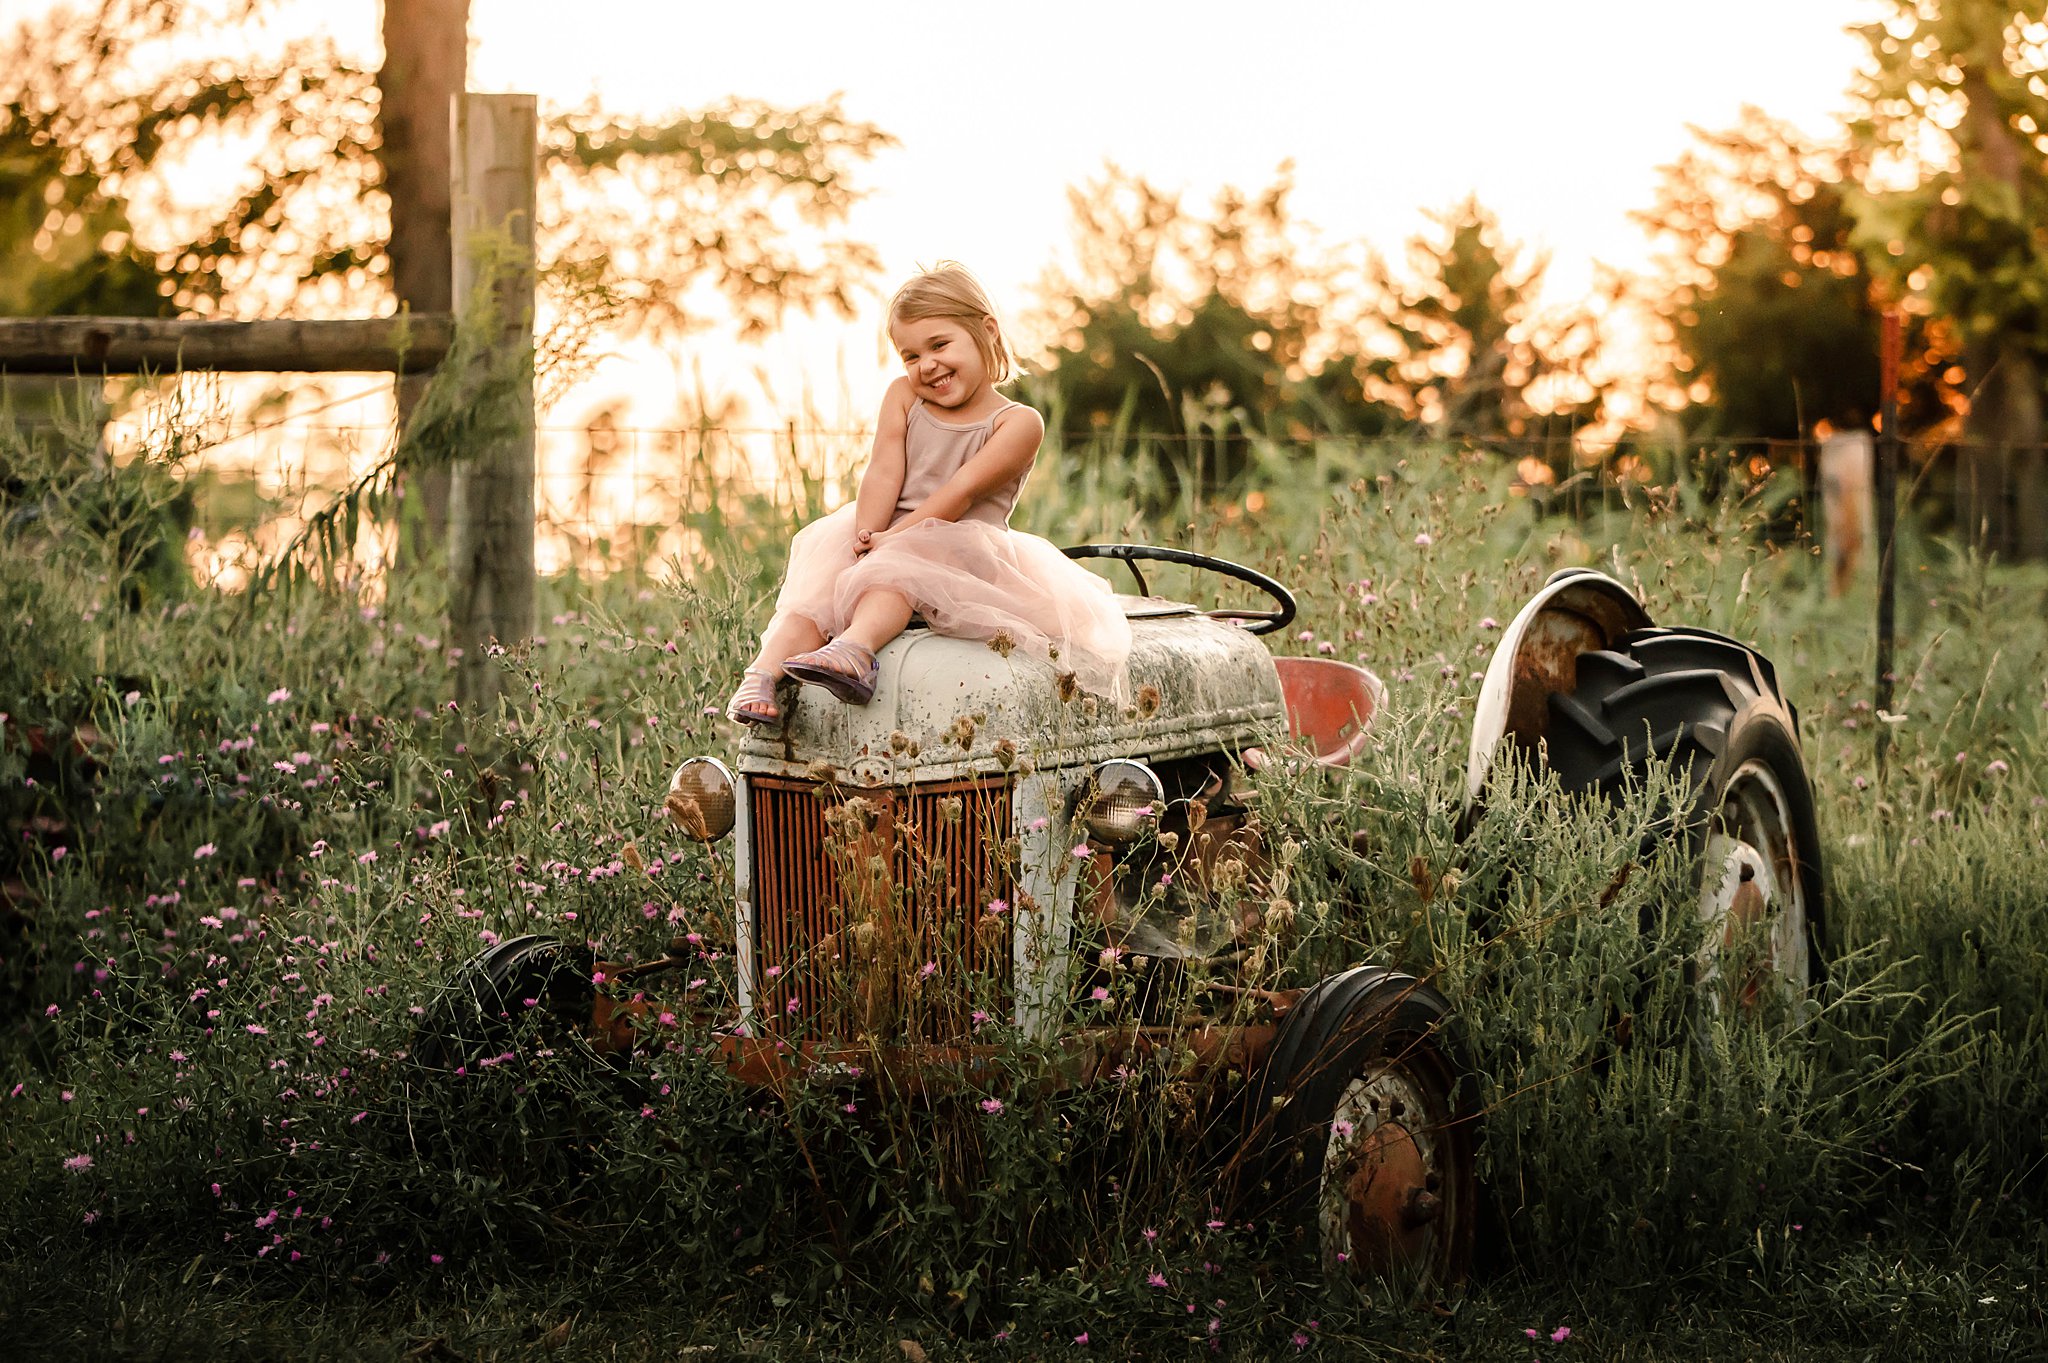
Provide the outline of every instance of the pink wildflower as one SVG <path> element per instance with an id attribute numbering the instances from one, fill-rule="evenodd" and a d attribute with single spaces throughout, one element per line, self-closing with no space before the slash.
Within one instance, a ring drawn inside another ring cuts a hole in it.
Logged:
<path id="1" fill-rule="evenodd" d="M 85 1171 L 93 1166 L 94 1162 L 93 1157 L 89 1154 L 81 1153 L 67 1157 L 63 1161 L 63 1166 L 67 1171 L 76 1173 Z"/>
<path id="2" fill-rule="evenodd" d="M 216 847 L 214 843 L 208 842 L 196 847 L 193 852 L 194 861 L 213 857 L 216 853 Z"/>

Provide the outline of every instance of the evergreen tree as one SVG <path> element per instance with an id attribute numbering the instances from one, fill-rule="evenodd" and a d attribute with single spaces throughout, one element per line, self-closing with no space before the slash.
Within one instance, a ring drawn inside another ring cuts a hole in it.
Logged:
<path id="1" fill-rule="evenodd" d="M 1533 441 L 1567 436 L 1598 413 L 1600 393 L 1589 374 L 1596 329 L 1588 316 L 1545 322 L 1535 304 L 1547 262 L 1504 240 L 1496 216 L 1473 197 L 1444 212 L 1430 215 L 1437 231 L 1416 236 L 1407 245 L 1407 273 L 1399 279 L 1382 259 L 1374 262 L 1368 274 L 1378 301 L 1373 320 L 1393 338 L 1393 362 L 1381 368 L 1368 392 L 1397 408 L 1438 439 Z"/>
<path id="2" fill-rule="evenodd" d="M 1399 424 L 1399 414 L 1365 396 L 1364 377 L 1374 364 L 1349 348 L 1329 318 L 1346 300 L 1342 271 L 1318 253 L 1290 214 L 1291 170 L 1284 164 L 1272 185 L 1252 195 L 1226 187 L 1206 215 L 1187 210 L 1179 197 L 1117 167 L 1071 191 L 1076 269 L 1050 271 L 1041 285 L 1042 315 L 1037 322 L 1054 339 L 1033 367 L 1032 393 L 1071 432 L 1118 432 L 1190 451 L 1223 451 L 1218 466 L 1186 471 L 1227 477 L 1238 470 L 1252 435 L 1302 439 L 1319 432 L 1378 434 Z"/>

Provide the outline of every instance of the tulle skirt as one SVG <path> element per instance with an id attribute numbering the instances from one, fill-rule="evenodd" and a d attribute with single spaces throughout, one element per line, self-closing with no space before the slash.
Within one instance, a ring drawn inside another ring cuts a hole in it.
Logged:
<path id="1" fill-rule="evenodd" d="M 934 631 L 946 636 L 985 640 L 1007 639 L 1016 649 L 1073 672 L 1080 687 L 1122 704 L 1129 703 L 1126 665 L 1131 646 L 1131 630 L 1111 586 L 1038 536 L 978 520 L 927 520 L 908 527 L 893 527 L 890 540 L 864 557 L 854 555 L 855 505 L 849 504 L 798 531 L 792 540 L 787 571 L 775 612 L 809 618 L 830 639 L 844 630 L 863 594 L 880 588 L 902 592 Z"/>

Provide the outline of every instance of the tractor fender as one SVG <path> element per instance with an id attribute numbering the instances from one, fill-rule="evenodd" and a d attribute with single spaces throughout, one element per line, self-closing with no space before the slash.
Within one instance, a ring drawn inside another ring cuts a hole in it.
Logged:
<path id="1" fill-rule="evenodd" d="M 1572 690 L 1576 683 L 1576 659 L 1584 652 L 1607 648 L 1623 634 L 1654 623 L 1635 596 L 1617 580 L 1591 568 L 1569 568 L 1555 573 L 1506 628 L 1485 673 L 1476 708 L 1468 759 L 1464 812 L 1470 817 L 1480 797 L 1503 739 L 1511 734 L 1530 748 L 1543 737 L 1548 721 L 1548 695 Z"/>

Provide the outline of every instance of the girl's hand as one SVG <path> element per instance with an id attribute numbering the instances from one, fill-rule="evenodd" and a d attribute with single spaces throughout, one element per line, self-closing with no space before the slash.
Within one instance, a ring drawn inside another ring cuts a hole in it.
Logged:
<path id="1" fill-rule="evenodd" d="M 862 529 L 855 533 L 854 551 L 856 558 L 864 557 L 880 544 L 887 533 L 887 530 L 879 532 Z"/>

